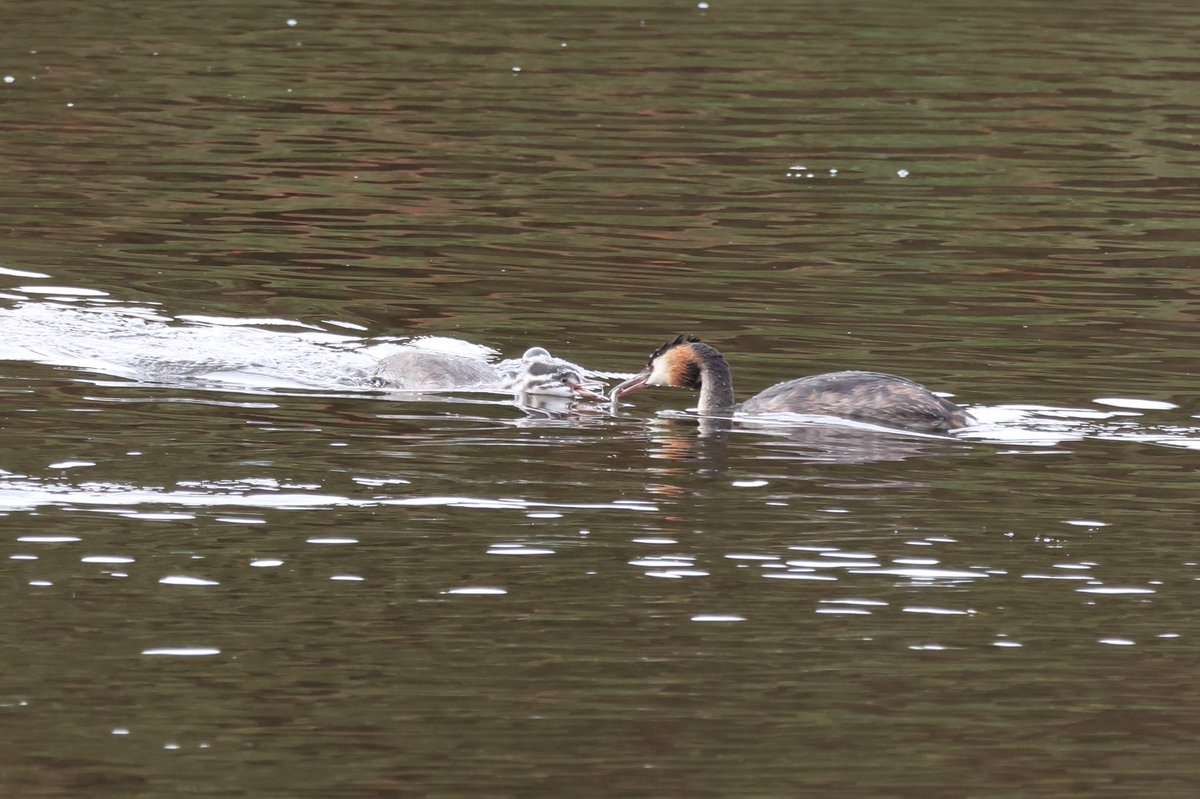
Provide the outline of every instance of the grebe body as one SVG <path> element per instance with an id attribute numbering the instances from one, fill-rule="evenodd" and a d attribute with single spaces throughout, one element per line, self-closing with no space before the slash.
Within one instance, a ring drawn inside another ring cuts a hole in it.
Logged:
<path id="1" fill-rule="evenodd" d="M 372 381 L 376 386 L 411 391 L 444 390 L 456 388 L 469 388 L 492 384 L 498 381 L 498 372 L 493 365 L 478 359 L 414 347 L 404 347 L 380 361 L 372 374 Z"/>
<path id="2" fill-rule="evenodd" d="M 849 371 L 821 374 L 778 383 L 740 404 L 735 404 L 730 368 L 724 356 L 714 348 L 691 336 L 680 336 L 655 350 L 643 371 L 615 387 L 610 395 L 614 403 L 622 397 L 648 386 L 665 386 L 687 388 L 700 391 L 699 411 L 706 414 L 739 413 L 748 414 L 787 413 L 831 416 L 899 428 L 926 431 L 945 431 L 973 424 L 974 420 L 965 410 L 912 381 L 895 375 L 871 372 Z"/>
<path id="3" fill-rule="evenodd" d="M 405 346 L 380 361 L 371 375 L 372 384 L 380 387 L 413 392 L 455 390 L 508 391 L 518 395 L 576 396 L 603 401 L 603 384 L 591 378 L 587 370 L 562 359 L 556 358 L 543 348 L 535 347 L 526 351 L 520 359 L 510 359 L 496 365 L 480 359 L 413 346 Z"/>

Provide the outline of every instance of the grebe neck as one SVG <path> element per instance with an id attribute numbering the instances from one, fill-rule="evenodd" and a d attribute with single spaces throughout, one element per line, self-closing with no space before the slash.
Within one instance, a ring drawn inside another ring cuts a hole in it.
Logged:
<path id="1" fill-rule="evenodd" d="M 700 373 L 700 394 L 698 410 L 703 413 L 719 412 L 731 409 L 735 404 L 730 367 L 724 356 L 713 347 L 698 342 L 691 347 L 698 360 Z"/>

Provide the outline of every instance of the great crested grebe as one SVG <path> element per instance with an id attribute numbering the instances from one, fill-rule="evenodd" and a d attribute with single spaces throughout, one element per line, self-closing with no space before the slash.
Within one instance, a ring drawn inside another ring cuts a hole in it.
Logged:
<path id="1" fill-rule="evenodd" d="M 406 346 L 380 361 L 371 375 L 371 381 L 375 386 L 408 391 L 469 390 L 508 391 L 518 395 L 576 396 L 604 402 L 603 384 L 591 378 L 585 369 L 562 359 L 556 358 L 542 347 L 529 348 L 520 358 L 492 364 L 480 359 L 412 346 Z"/>
<path id="2" fill-rule="evenodd" d="M 611 393 L 612 402 L 648 386 L 682 387 L 700 391 L 699 412 L 707 414 L 739 412 L 746 414 L 789 413 L 832 416 L 900 428 L 928 431 L 945 431 L 973 424 L 975 420 L 962 408 L 934 394 L 919 384 L 902 377 L 874 372 L 848 371 L 821 374 L 778 383 L 740 404 L 735 404 L 730 368 L 722 353 L 693 336 L 681 335 L 655 349 L 642 372 L 616 386 Z"/>

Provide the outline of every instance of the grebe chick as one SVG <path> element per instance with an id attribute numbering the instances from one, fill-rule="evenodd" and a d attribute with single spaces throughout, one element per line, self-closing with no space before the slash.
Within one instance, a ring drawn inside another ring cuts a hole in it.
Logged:
<path id="1" fill-rule="evenodd" d="M 549 355 L 544 349 L 534 347 L 546 356 L 529 358 L 529 350 L 523 358 L 519 369 L 504 376 L 501 381 L 501 388 L 511 391 L 519 396 L 540 395 L 567 397 L 578 397 L 603 402 L 607 400 L 604 394 L 604 384 L 585 376 L 583 370 L 567 362 Z"/>
<path id="2" fill-rule="evenodd" d="M 480 359 L 411 346 L 405 346 L 382 360 L 372 373 L 371 381 L 375 386 L 407 391 L 470 390 L 510 391 L 518 395 L 546 395 L 568 397 L 578 396 L 599 401 L 605 401 L 602 384 L 586 376 L 582 368 L 552 356 L 543 348 L 537 347 L 527 350 L 520 360 L 512 360 L 494 365 Z"/>
<path id="3" fill-rule="evenodd" d="M 778 383 L 740 404 L 735 404 L 730 368 L 722 353 L 693 336 L 681 335 L 656 349 L 640 373 L 616 386 L 611 393 L 612 402 L 648 386 L 682 387 L 700 391 L 699 412 L 707 414 L 739 412 L 746 414 L 789 413 L 832 416 L 899 428 L 926 431 L 945 431 L 973 424 L 975 420 L 963 409 L 914 382 L 899 376 L 872 372 L 848 371 L 821 374 Z"/>

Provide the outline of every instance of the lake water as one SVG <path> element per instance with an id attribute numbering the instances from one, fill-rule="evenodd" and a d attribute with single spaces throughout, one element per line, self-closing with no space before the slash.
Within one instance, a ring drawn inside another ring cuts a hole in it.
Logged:
<path id="1" fill-rule="evenodd" d="M 1194 796 L 1200 783 L 1200 630 L 1198 315 L 1200 95 L 1194 45 L 1200 10 L 1187 3 L 793 3 L 214 3 L 96 4 L 51 0 L 7 9 L 0 32 L 0 534 L 3 796 L 759 797 Z M 712 428 L 689 413 L 695 394 L 651 388 L 619 408 L 464 392 L 419 397 L 376 390 L 366 381 L 374 362 L 402 342 L 432 335 L 509 358 L 534 345 L 613 376 L 638 371 L 653 348 L 682 331 L 701 335 L 728 355 L 741 399 L 785 378 L 844 368 L 908 375 L 970 407 L 982 424 L 950 437 L 913 436 L 815 420 Z"/>

